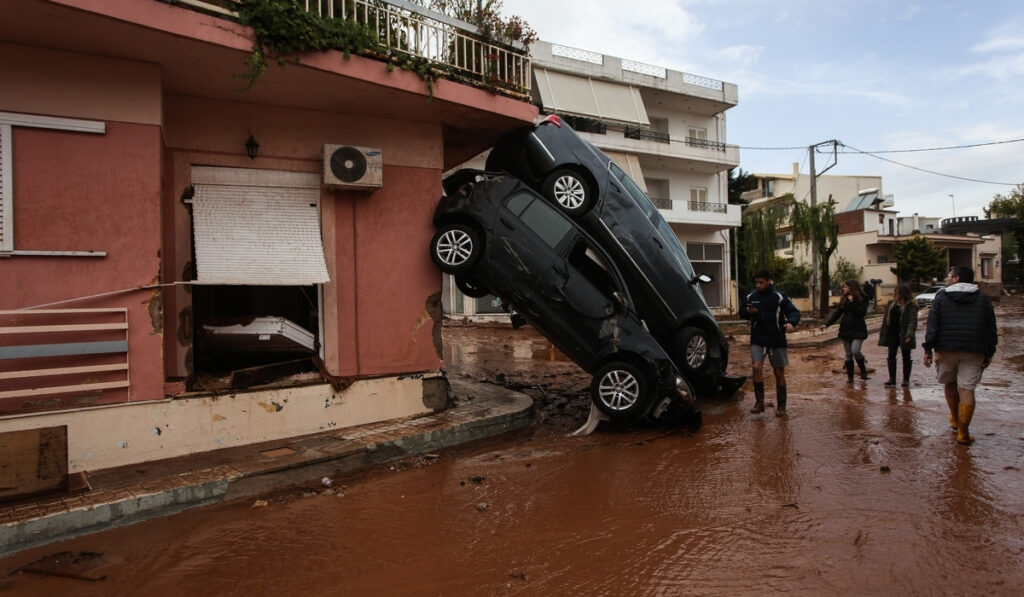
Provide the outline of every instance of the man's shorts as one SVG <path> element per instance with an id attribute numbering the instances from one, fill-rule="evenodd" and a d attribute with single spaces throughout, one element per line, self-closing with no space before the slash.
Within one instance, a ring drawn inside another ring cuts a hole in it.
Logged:
<path id="1" fill-rule="evenodd" d="M 973 391 L 980 381 L 984 369 L 983 364 L 986 355 L 976 353 L 957 351 L 936 351 L 934 361 L 936 368 L 938 381 L 943 384 L 957 383 L 957 387 Z"/>
<path id="2" fill-rule="evenodd" d="M 750 344 L 750 351 L 752 362 L 763 362 L 767 356 L 773 368 L 779 368 L 788 366 L 788 355 L 785 347 L 768 347 L 754 344 Z"/>

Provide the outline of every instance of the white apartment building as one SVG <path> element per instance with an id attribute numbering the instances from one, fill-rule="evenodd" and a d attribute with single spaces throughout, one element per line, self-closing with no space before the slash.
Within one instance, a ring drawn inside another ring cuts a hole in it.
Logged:
<path id="1" fill-rule="evenodd" d="M 711 274 L 714 282 L 701 286 L 712 312 L 723 315 L 735 311 L 736 297 L 734 274 L 733 231 L 741 225 L 741 206 L 728 204 L 728 170 L 739 165 L 739 147 L 726 144 L 726 111 L 738 104 L 736 84 L 538 40 L 531 47 L 533 70 L 533 99 L 543 114 L 558 114 L 582 136 L 614 159 L 648 194 L 681 241 L 698 273 Z M 450 314 L 471 316 L 500 310 L 497 300 L 462 297 L 447 279 L 445 283 L 445 309 Z M 483 159 L 477 158 L 467 166 L 481 167 Z"/>

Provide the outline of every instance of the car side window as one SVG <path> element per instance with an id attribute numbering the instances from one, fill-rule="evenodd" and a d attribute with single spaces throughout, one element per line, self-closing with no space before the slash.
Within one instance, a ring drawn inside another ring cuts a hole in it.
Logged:
<path id="1" fill-rule="evenodd" d="M 609 169 L 614 177 L 623 185 L 627 192 L 634 202 L 649 219 L 656 213 L 656 208 L 647 196 L 631 178 L 614 162 L 610 160 L 609 165 Z"/>
<path id="2" fill-rule="evenodd" d="M 530 193 L 524 192 L 515 194 L 506 201 L 506 207 L 518 216 L 523 223 L 553 249 L 560 245 L 572 228 L 572 224 L 554 208 Z"/>

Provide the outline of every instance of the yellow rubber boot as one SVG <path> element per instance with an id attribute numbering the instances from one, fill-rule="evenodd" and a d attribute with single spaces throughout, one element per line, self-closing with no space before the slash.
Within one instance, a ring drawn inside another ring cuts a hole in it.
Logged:
<path id="1" fill-rule="evenodd" d="M 972 419 L 975 408 L 975 404 L 960 404 L 958 412 L 957 442 L 961 444 L 969 444 L 975 440 L 969 433 L 969 426 Z"/>
<path id="2" fill-rule="evenodd" d="M 959 413 L 958 409 L 959 405 L 959 396 L 952 397 L 947 394 L 946 397 L 947 404 L 950 412 L 949 419 L 951 429 L 957 430 L 958 426 L 958 419 Z"/>

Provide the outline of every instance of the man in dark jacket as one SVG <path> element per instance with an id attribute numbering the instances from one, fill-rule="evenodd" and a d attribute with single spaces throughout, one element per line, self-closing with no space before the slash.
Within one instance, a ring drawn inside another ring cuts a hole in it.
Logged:
<path id="1" fill-rule="evenodd" d="M 981 378 L 983 370 L 988 366 L 995 351 L 998 339 L 993 306 L 988 298 L 974 283 L 974 271 L 964 266 L 952 266 L 945 279 L 946 287 L 937 293 L 932 303 L 923 346 L 925 350 L 924 363 L 926 367 L 932 366 L 934 350 L 938 381 L 944 385 L 945 395 L 950 412 L 950 424 L 957 432 L 957 442 L 969 445 L 973 440 L 969 433 L 969 427 L 975 408 L 975 389 Z"/>
<path id="2" fill-rule="evenodd" d="M 784 369 L 788 364 L 785 333 L 792 331 L 799 322 L 801 314 L 788 296 L 774 288 L 770 274 L 766 269 L 754 274 L 755 289 L 745 296 L 741 302 L 739 313 L 740 317 L 751 321 L 750 351 L 752 362 L 752 376 L 755 394 L 755 404 L 750 412 L 755 414 L 764 412 L 764 399 L 763 364 L 766 357 L 770 360 L 776 380 L 777 404 L 776 416 L 786 415 L 787 389 Z"/>

